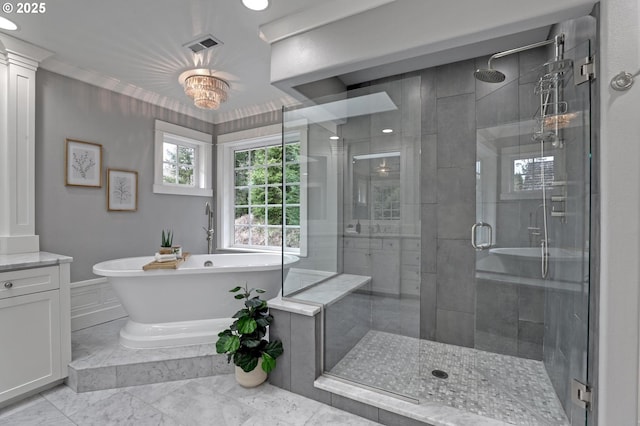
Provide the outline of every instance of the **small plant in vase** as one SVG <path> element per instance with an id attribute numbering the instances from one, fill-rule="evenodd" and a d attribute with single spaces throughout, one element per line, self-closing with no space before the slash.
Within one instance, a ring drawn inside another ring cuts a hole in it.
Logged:
<path id="1" fill-rule="evenodd" d="M 160 254 L 171 254 L 173 253 L 172 244 L 173 239 L 173 235 L 171 230 L 162 230 L 161 245 L 160 250 Z"/>
<path id="2" fill-rule="evenodd" d="M 265 339 L 267 328 L 273 321 L 273 316 L 268 313 L 267 301 L 260 299 L 259 295 L 266 292 L 261 289 L 248 289 L 246 282 L 244 287 L 235 287 L 229 291 L 235 293 L 242 292 L 234 296 L 237 300 L 244 299 L 244 307 L 232 317 L 236 319 L 229 328 L 218 334 L 219 338 L 216 344 L 216 352 L 227 354 L 229 362 L 233 361 L 236 366 L 236 379 L 243 387 L 252 387 L 257 386 L 266 380 L 267 376 L 276 366 L 276 360 L 283 352 L 283 345 L 279 340 L 269 341 Z M 254 291 L 259 294 L 251 298 Z"/>

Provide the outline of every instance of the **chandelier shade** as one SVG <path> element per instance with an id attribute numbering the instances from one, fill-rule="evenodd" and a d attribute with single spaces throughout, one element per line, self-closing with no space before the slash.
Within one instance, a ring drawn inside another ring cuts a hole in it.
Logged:
<path id="1" fill-rule="evenodd" d="M 190 97 L 198 108 L 205 109 L 215 109 L 219 108 L 220 104 L 226 101 L 228 97 L 229 84 L 225 81 L 216 77 L 209 75 L 194 74 L 187 77 L 184 81 L 184 86 L 185 94 Z"/>

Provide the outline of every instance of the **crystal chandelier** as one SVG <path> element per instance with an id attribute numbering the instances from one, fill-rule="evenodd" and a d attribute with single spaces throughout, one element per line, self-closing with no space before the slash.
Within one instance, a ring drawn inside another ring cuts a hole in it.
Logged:
<path id="1" fill-rule="evenodd" d="M 388 176 L 391 171 L 391 169 L 386 163 L 385 159 L 383 159 L 381 164 L 376 168 L 376 171 L 379 176 L 384 177 Z"/>
<path id="2" fill-rule="evenodd" d="M 194 104 L 198 107 L 204 109 L 217 109 L 221 103 L 225 102 L 228 97 L 229 84 L 225 81 L 210 75 L 193 74 L 187 77 L 184 81 L 184 86 L 185 94 L 194 100 Z"/>

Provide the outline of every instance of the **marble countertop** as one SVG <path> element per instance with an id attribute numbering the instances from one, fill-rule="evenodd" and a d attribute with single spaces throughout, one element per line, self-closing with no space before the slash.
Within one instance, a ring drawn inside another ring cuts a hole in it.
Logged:
<path id="1" fill-rule="evenodd" d="M 275 298 L 268 300 L 268 304 L 269 308 L 302 315 L 307 316 L 314 316 L 320 312 L 321 308 L 319 305 L 315 305 L 307 303 L 299 303 L 294 301 L 288 300 L 283 300 L 280 295 Z"/>
<path id="2" fill-rule="evenodd" d="M 0 255 L 0 272 L 48 266 L 52 266 L 60 264 L 69 263 L 73 261 L 73 257 L 46 252 L 32 252 L 30 253 L 25 253 Z"/>
<path id="3" fill-rule="evenodd" d="M 310 287 L 289 297 L 292 299 L 323 304 L 325 307 L 338 301 L 350 293 L 367 284 L 371 281 L 371 277 L 367 276 L 354 275 L 350 274 L 340 274 L 325 281 Z"/>

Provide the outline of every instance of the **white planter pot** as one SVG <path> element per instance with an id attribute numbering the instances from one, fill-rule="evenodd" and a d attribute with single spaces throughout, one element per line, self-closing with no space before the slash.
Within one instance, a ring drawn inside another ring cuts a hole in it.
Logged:
<path id="1" fill-rule="evenodd" d="M 243 371 L 240 367 L 236 366 L 235 369 L 235 377 L 237 382 L 242 386 L 246 388 L 251 388 L 256 387 L 263 383 L 267 378 L 267 374 L 262 368 L 262 358 L 260 358 L 256 367 L 253 371 L 247 372 Z"/>

